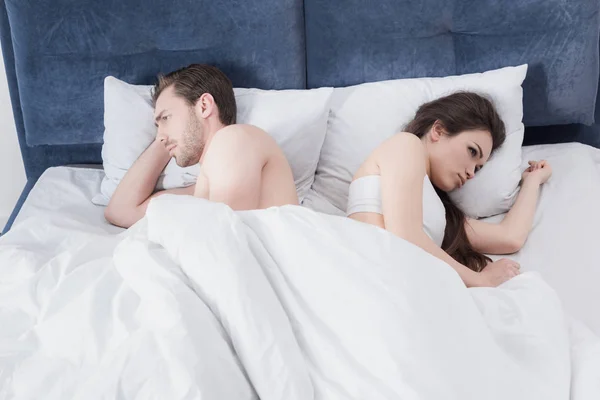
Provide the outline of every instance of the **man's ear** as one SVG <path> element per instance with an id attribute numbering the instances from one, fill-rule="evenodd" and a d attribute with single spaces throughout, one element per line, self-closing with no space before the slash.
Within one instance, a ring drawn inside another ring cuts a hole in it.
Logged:
<path id="1" fill-rule="evenodd" d="M 216 112 L 216 105 L 213 96 L 209 93 L 203 93 L 197 101 L 195 107 L 196 114 L 202 118 L 208 118 Z"/>

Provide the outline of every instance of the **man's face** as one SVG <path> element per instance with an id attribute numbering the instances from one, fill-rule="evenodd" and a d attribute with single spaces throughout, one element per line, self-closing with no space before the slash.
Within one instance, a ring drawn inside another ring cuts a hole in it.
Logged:
<path id="1" fill-rule="evenodd" d="M 161 141 L 169 152 L 170 156 L 175 157 L 177 164 L 181 167 L 187 167 L 198 163 L 204 150 L 203 129 L 200 119 L 196 116 L 194 107 L 190 106 L 184 99 L 176 95 L 172 85 L 162 91 L 156 102 L 154 114 L 157 128 L 157 139 Z"/>

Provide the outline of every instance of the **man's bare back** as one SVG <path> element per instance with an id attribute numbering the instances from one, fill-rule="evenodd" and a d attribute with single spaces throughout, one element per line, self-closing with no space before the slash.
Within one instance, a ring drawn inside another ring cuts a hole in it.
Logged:
<path id="1" fill-rule="evenodd" d="M 218 131 L 214 136 L 201 163 L 200 173 L 194 191 L 194 196 L 225 203 L 236 210 L 261 209 L 289 204 L 298 205 L 298 199 L 291 168 L 284 154 L 272 137 L 261 129 L 251 125 L 238 124 L 225 127 Z"/>

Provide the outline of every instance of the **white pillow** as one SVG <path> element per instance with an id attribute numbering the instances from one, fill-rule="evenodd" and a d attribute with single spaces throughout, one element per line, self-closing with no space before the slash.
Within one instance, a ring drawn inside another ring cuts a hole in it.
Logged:
<path id="1" fill-rule="evenodd" d="M 291 166 L 300 200 L 302 200 L 312 184 L 321 148 L 325 137 L 330 96 L 333 88 L 324 88 L 308 90 L 267 90 L 234 88 L 237 105 L 237 123 L 251 124 L 261 128 L 270 134 L 281 147 Z M 101 185 L 101 193 L 93 198 L 94 204 L 107 205 L 118 184 L 135 161 L 156 137 L 151 98 L 151 86 L 132 85 L 108 75 L 104 82 L 105 124 L 104 141 L 102 152 L 105 176 Z M 173 158 L 160 176 L 156 190 L 189 186 L 195 183 L 200 166 L 180 168 Z"/>
<path id="2" fill-rule="evenodd" d="M 483 95 L 492 100 L 506 127 L 507 138 L 503 146 L 495 152 L 493 156 L 477 175 L 460 189 L 451 193 L 451 197 L 464 212 L 473 217 L 484 217 L 507 211 L 514 202 L 520 180 L 521 150 L 524 133 L 522 105 L 522 84 L 527 71 L 527 64 L 480 73 L 439 78 L 406 79 L 369 83 L 343 88 L 335 88 L 330 103 L 331 108 L 327 132 L 313 186 L 302 204 L 317 211 L 345 215 L 349 185 L 354 174 L 370 153 L 387 138 L 400 131 L 414 116 L 418 107 L 424 103 L 457 91 L 472 91 Z"/>

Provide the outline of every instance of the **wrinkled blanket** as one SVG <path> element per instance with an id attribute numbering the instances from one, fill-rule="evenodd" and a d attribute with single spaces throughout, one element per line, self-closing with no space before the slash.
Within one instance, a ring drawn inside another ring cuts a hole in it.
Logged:
<path id="1" fill-rule="evenodd" d="M 379 228 L 293 206 L 236 213 L 226 206 L 191 197 L 166 195 L 152 200 L 145 218 L 126 232 L 114 236 L 69 220 L 24 221 L 0 239 L 0 398 L 21 399 L 333 399 L 570 399 L 600 399 L 600 341 L 582 324 L 567 317 L 555 292 L 536 273 L 525 273 L 496 288 L 466 288 L 452 268 L 417 247 Z"/>

